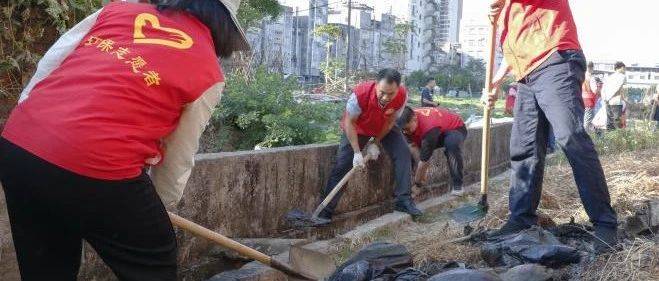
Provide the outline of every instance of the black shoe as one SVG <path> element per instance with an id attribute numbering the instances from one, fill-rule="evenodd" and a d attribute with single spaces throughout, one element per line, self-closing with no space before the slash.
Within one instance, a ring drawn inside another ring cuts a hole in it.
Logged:
<path id="1" fill-rule="evenodd" d="M 420 217 L 423 213 L 415 206 L 414 202 L 410 199 L 402 201 L 396 202 L 395 206 L 395 210 L 397 211 L 404 212 L 409 214 L 414 218 Z"/>
<path id="2" fill-rule="evenodd" d="M 595 229 L 594 246 L 596 254 L 601 254 L 613 251 L 615 251 L 616 247 L 618 243 L 617 238 L 617 230 L 616 228 L 600 226 L 596 226 Z"/>
<path id="3" fill-rule="evenodd" d="M 326 220 L 328 220 L 328 221 L 332 219 L 332 212 L 328 211 L 325 207 L 318 215 L 318 218 Z"/>
<path id="4" fill-rule="evenodd" d="M 509 235 L 517 233 L 526 229 L 530 228 L 532 226 L 520 224 L 512 221 L 513 220 L 509 220 L 499 229 L 494 231 L 489 234 L 490 237 L 500 237 Z"/>

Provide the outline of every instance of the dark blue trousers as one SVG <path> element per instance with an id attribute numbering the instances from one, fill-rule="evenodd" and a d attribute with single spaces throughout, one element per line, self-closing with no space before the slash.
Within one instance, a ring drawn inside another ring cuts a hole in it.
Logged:
<path id="1" fill-rule="evenodd" d="M 406 141 L 402 133 L 398 127 L 394 127 L 380 142 L 393 163 L 396 183 L 394 190 L 394 194 L 397 202 L 402 202 L 407 200 L 411 200 L 411 174 L 411 155 Z M 321 195 L 321 200 L 325 198 L 343 177 L 352 167 L 354 152 L 345 134 L 343 134 L 338 148 L 336 162 L 326 186 L 322 191 Z M 325 212 L 333 213 L 344 190 L 341 190 L 325 208 Z M 370 137 L 359 135 L 359 146 L 363 149 Z"/>
<path id="2" fill-rule="evenodd" d="M 597 226 L 613 227 L 617 225 L 616 213 L 611 206 L 609 193 L 601 165 L 593 143 L 583 126 L 584 107 L 581 98 L 581 85 L 584 79 L 585 59 L 581 51 L 560 51 L 555 53 L 539 67 L 519 82 L 517 98 L 514 109 L 514 121 L 510 140 L 511 166 L 512 171 L 509 204 L 511 214 L 510 221 L 524 225 L 534 225 L 537 221 L 536 210 L 540 202 L 549 129 L 551 124 L 558 145 L 564 152 L 572 169 L 581 200 L 592 223 Z"/>

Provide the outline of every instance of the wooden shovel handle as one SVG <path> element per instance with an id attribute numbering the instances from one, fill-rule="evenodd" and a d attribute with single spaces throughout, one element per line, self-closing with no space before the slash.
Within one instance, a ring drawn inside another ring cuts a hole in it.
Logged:
<path id="1" fill-rule="evenodd" d="M 317 218 L 320 213 L 329 203 L 336 195 L 348 181 L 356 171 L 359 167 L 353 167 L 344 176 L 324 199 L 315 210 L 312 214 L 312 218 Z M 367 155 L 364 159 L 365 163 L 371 160 L 371 156 Z M 374 143 L 370 145 L 375 145 Z"/>
<path id="2" fill-rule="evenodd" d="M 172 224 L 189 232 L 197 236 L 205 238 L 214 242 L 224 247 L 237 252 L 247 257 L 258 261 L 267 265 L 271 265 L 272 261 L 271 257 L 227 237 L 181 217 L 173 213 L 168 212 Z"/>
<path id="3" fill-rule="evenodd" d="M 491 112 L 490 107 L 486 105 L 484 108 L 482 134 L 482 144 L 481 167 L 481 195 L 486 195 L 488 188 L 489 171 L 490 149 L 490 142 Z M 494 72 L 494 66 L 496 42 L 496 26 L 493 22 L 490 31 L 488 61 L 486 67 L 486 84 L 487 92 L 490 93 L 493 89 L 492 85 Z"/>
<path id="4" fill-rule="evenodd" d="M 305 280 L 317 280 L 317 278 L 295 270 L 290 265 L 278 261 L 265 254 L 254 249 L 246 246 L 238 242 L 227 237 L 181 217 L 173 213 L 168 212 L 172 224 L 189 232 L 195 235 L 212 241 L 221 246 L 232 250 L 273 268 L 281 271 L 290 276 Z"/>

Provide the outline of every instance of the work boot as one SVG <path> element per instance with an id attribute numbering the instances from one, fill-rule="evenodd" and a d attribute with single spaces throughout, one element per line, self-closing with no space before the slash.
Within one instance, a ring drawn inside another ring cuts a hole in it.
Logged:
<path id="1" fill-rule="evenodd" d="M 509 219 L 501 228 L 490 233 L 489 237 L 500 237 L 509 235 L 517 233 L 526 229 L 530 228 L 532 226 L 520 224 Z"/>
<path id="2" fill-rule="evenodd" d="M 325 208 L 318 214 L 318 218 L 329 221 L 331 221 L 332 217 L 332 212 L 328 211 L 327 208 Z"/>
<path id="3" fill-rule="evenodd" d="M 423 213 L 415 206 L 414 202 L 410 199 L 400 201 L 396 202 L 395 206 L 395 210 L 397 211 L 404 212 L 409 214 L 414 218 L 420 217 Z"/>
<path id="4" fill-rule="evenodd" d="M 613 251 L 615 251 L 617 244 L 617 230 L 615 227 L 595 226 L 594 246 L 596 254 L 601 254 Z"/>

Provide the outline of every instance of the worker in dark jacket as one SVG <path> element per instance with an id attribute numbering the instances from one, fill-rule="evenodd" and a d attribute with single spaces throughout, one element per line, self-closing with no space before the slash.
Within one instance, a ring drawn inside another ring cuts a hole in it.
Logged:
<path id="1" fill-rule="evenodd" d="M 583 126 L 584 109 L 581 90 L 586 66 L 586 61 L 579 43 L 575 23 L 567 0 L 493 0 L 490 15 L 493 24 L 502 32 L 500 41 L 504 55 L 504 63 L 495 77 L 491 89 L 497 89 L 507 73 L 511 72 L 517 81 L 518 88 L 511 139 L 511 187 L 509 199 L 510 216 L 508 222 L 498 231 L 500 235 L 513 233 L 528 228 L 538 223 L 536 211 L 540 201 L 548 136 L 551 127 L 557 142 L 564 152 L 572 168 L 576 184 L 585 209 L 595 228 L 595 247 L 600 252 L 610 249 L 617 243 L 616 231 L 617 215 L 611 205 L 609 192 L 598 156 L 593 143 Z M 496 91 L 484 92 L 483 98 L 491 108 L 498 97 Z"/>

